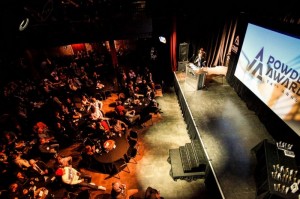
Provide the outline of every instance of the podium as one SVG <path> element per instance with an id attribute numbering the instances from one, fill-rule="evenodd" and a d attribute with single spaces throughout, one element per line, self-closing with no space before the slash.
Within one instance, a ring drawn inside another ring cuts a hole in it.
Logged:
<path id="1" fill-rule="evenodd" d="M 181 71 L 182 72 L 186 71 L 186 65 L 190 62 L 186 61 L 179 61 L 178 63 L 178 67 L 177 71 Z"/>
<path id="2" fill-rule="evenodd" d="M 186 77 L 185 81 L 190 85 L 196 90 L 200 90 L 204 88 L 205 88 L 205 84 L 206 76 L 207 72 L 202 70 L 194 65 L 194 64 L 189 63 L 191 64 L 186 64 Z"/>

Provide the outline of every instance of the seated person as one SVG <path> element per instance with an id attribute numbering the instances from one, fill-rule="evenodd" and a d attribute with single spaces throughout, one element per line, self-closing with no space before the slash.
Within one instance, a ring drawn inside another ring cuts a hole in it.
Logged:
<path id="1" fill-rule="evenodd" d="M 48 137 L 48 134 L 50 130 L 49 129 L 47 125 L 43 122 L 37 122 L 33 127 L 33 131 L 38 134 L 39 137 Z"/>
<path id="2" fill-rule="evenodd" d="M 127 112 L 126 110 L 125 116 L 128 121 L 132 124 L 136 123 L 136 122 L 140 121 L 141 117 L 138 113 L 136 116 L 135 112 L 136 114 L 135 110 L 128 110 Z"/>
<path id="3" fill-rule="evenodd" d="M 62 155 L 58 154 L 56 160 L 59 168 L 60 167 L 72 166 L 72 156 L 67 156 L 63 157 Z"/>
<path id="4" fill-rule="evenodd" d="M 90 106 L 90 102 L 87 96 L 83 94 L 81 98 L 81 111 L 87 111 L 88 107 Z"/>
<path id="5" fill-rule="evenodd" d="M 28 160 L 27 160 L 22 157 L 22 153 L 14 152 L 12 155 L 12 159 L 13 161 L 19 169 L 23 170 L 27 170 L 31 165 L 30 165 Z"/>
<path id="6" fill-rule="evenodd" d="M 10 184 L 8 192 L 8 198 L 10 199 L 29 198 L 30 196 L 29 197 L 29 192 L 28 190 L 23 188 L 22 185 L 19 184 L 15 182 L 11 184 Z"/>
<path id="7" fill-rule="evenodd" d="M 24 173 L 25 172 L 17 171 L 15 175 L 16 175 L 16 183 L 22 186 L 23 189 L 27 189 L 29 192 L 32 191 L 30 194 L 34 191 L 34 186 L 35 188 L 35 189 L 40 187 L 39 181 L 35 181 L 35 179 L 31 179 Z"/>
<path id="8" fill-rule="evenodd" d="M 92 105 L 90 109 L 90 117 L 92 120 L 105 119 L 109 120 L 109 118 L 105 117 L 103 112 L 99 109 L 96 108 Z"/>
<path id="9" fill-rule="evenodd" d="M 50 141 L 45 138 L 40 138 L 39 149 L 42 154 L 51 154 L 56 155 L 58 152 L 59 148 L 59 144 L 51 144 Z"/>
<path id="10" fill-rule="evenodd" d="M 30 181 L 30 179 L 26 176 L 24 172 L 18 171 L 17 171 L 15 175 L 16 179 L 17 179 L 16 181 L 17 183 L 22 185 L 23 186 L 28 185 Z"/>
<path id="11" fill-rule="evenodd" d="M 70 115 L 71 113 L 71 118 L 75 121 L 77 121 L 82 118 L 83 115 L 79 112 L 76 110 L 76 108 L 74 108 L 74 110 L 73 108 L 71 112 Z"/>
<path id="12" fill-rule="evenodd" d="M 111 123 L 113 130 L 113 131 L 121 137 L 122 135 L 126 134 L 126 133 L 128 129 L 128 125 L 124 122 L 120 120 L 116 119 L 112 119 L 110 123 Z"/>
<path id="13" fill-rule="evenodd" d="M 95 107 L 97 109 L 102 110 L 103 106 L 103 102 L 99 100 L 94 97 L 91 99 L 90 105 Z"/>
<path id="14" fill-rule="evenodd" d="M 30 159 L 29 162 L 31 166 L 28 170 L 28 176 L 31 177 L 39 179 L 39 181 L 43 182 L 45 186 L 46 185 L 49 183 L 53 182 L 53 170 L 44 163 L 43 161 L 39 160 Z"/>
<path id="15" fill-rule="evenodd" d="M 160 192 L 158 190 L 151 187 L 148 187 L 146 190 L 145 195 L 145 199 L 164 199 L 164 198 L 160 196 Z"/>
<path id="16" fill-rule="evenodd" d="M 61 178 L 63 183 L 71 185 L 77 185 L 92 188 L 90 189 L 102 190 L 106 191 L 106 188 L 102 186 L 98 186 L 93 183 L 86 182 L 91 180 L 91 176 L 89 176 L 78 171 L 74 168 L 70 167 L 64 167 L 56 170 L 56 176 L 60 176 Z"/>
<path id="17" fill-rule="evenodd" d="M 116 104 L 115 111 L 118 117 L 123 117 L 125 115 L 126 111 L 124 106 L 121 101 L 116 101 Z"/>
<path id="18" fill-rule="evenodd" d="M 104 119 L 100 119 L 99 123 L 100 129 L 104 131 L 105 134 L 108 138 L 114 135 L 114 132 L 113 134 L 112 129 L 108 120 Z"/>
<path id="19" fill-rule="evenodd" d="M 150 102 L 147 108 L 147 110 L 149 113 L 153 113 L 155 114 L 159 113 L 163 113 L 159 107 L 159 103 L 154 99 L 153 99 L 151 100 L 150 101 Z"/>
<path id="20" fill-rule="evenodd" d="M 16 148 L 18 138 L 16 134 L 14 132 L 8 131 L 6 132 L 5 132 L 2 138 L 3 148 L 2 152 L 4 152 L 4 150 L 7 154 L 15 150 Z"/>
<path id="21" fill-rule="evenodd" d="M 138 193 L 138 189 L 127 189 L 126 185 L 118 181 L 117 182 L 113 182 L 112 184 L 111 197 L 113 199 L 128 199 L 135 194 Z"/>
<path id="22" fill-rule="evenodd" d="M 81 158 L 82 158 L 80 163 L 81 167 L 86 168 L 88 169 L 93 167 L 93 162 L 94 158 L 93 156 L 95 152 L 96 148 L 95 150 L 95 145 L 91 146 L 92 145 L 86 145 L 82 153 L 81 154 Z"/>
<path id="23" fill-rule="evenodd" d="M 37 122 L 34 126 L 33 129 L 36 134 L 37 132 L 37 135 L 39 139 L 44 138 L 45 138 L 45 141 L 51 144 L 57 144 L 58 142 L 53 135 L 53 133 L 45 123 L 41 122 Z"/>

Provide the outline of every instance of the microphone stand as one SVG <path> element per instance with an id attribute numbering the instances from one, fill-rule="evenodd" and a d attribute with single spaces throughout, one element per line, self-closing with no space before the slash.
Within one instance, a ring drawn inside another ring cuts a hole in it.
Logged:
<path id="1" fill-rule="evenodd" d="M 192 58 L 193 59 L 195 55 L 194 53 L 188 61 L 191 62 Z"/>

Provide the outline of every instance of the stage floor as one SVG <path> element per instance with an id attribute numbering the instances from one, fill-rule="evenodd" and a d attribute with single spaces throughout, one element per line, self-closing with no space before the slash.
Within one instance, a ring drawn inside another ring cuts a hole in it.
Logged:
<path id="1" fill-rule="evenodd" d="M 176 77 L 183 92 L 196 124 L 213 168 L 215 172 L 225 198 L 236 199 L 253 199 L 256 195 L 256 187 L 254 179 L 254 169 L 256 162 L 255 157 L 250 150 L 264 139 L 272 140 L 272 138 L 264 126 L 259 120 L 255 113 L 247 108 L 246 104 L 241 100 L 232 87 L 227 84 L 225 77 L 214 76 L 206 80 L 206 89 L 197 90 L 185 81 L 185 72 L 177 72 Z"/>

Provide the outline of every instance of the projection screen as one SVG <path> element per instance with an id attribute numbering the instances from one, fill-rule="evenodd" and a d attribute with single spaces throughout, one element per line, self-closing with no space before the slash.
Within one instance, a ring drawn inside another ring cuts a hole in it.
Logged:
<path id="1" fill-rule="evenodd" d="M 259 26 L 249 23 L 246 32 L 235 72 L 235 76 L 259 98 L 292 129 L 300 136 L 300 53 L 300 40 L 299 38 L 278 32 Z"/>

